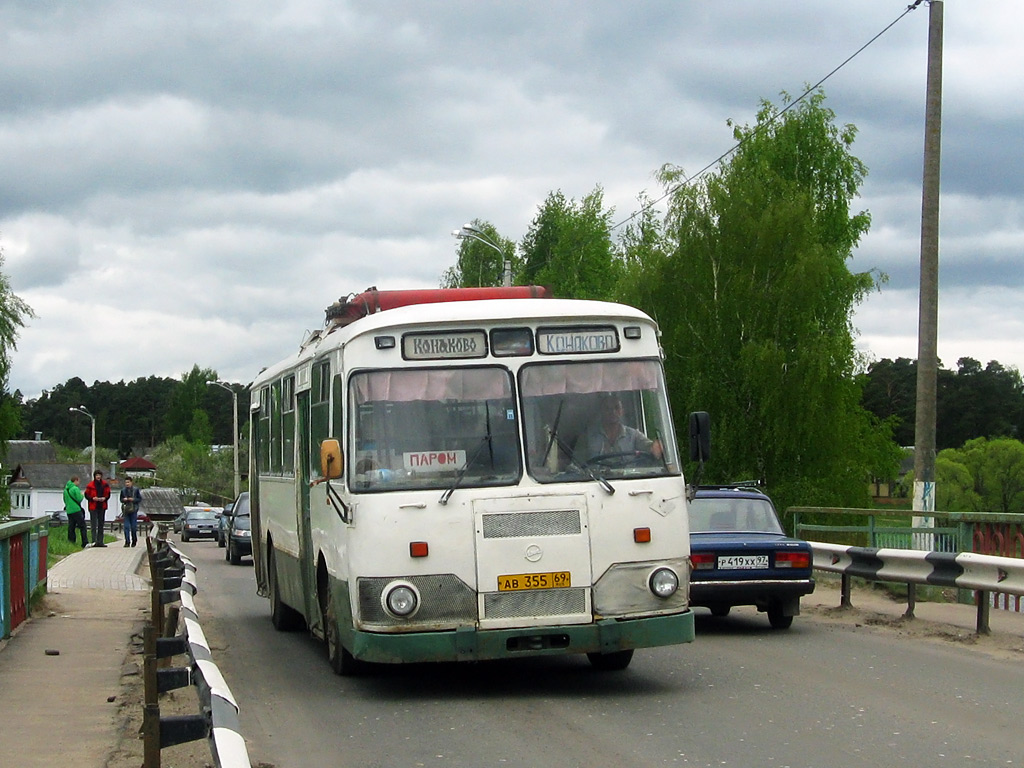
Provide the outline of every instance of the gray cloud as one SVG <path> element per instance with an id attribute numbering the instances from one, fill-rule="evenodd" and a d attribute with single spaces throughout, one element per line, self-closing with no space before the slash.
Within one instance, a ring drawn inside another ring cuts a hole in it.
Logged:
<path id="1" fill-rule="evenodd" d="M 210 4 L 0 2 L 0 238 L 13 288 L 37 310 L 14 355 L 11 386 L 31 396 L 76 374 L 89 381 L 181 374 L 196 363 L 242 381 L 291 350 L 338 296 L 376 284 L 383 288 L 434 286 L 456 255 L 449 230 L 474 217 L 492 221 L 508 238 L 522 238 L 537 207 L 552 189 L 578 198 L 600 184 L 619 221 L 635 210 L 638 193 L 661 194 L 652 174 L 666 162 L 695 173 L 733 145 L 728 120 L 751 124 L 761 99 L 802 92 L 905 11 L 906 1 L 870 0 L 854 6 L 818 2 L 682 4 L 677 2 L 395 3 L 264 0 Z M 1021 69 L 1016 34 L 1024 15 L 1019 5 L 977 0 L 969 5 L 946 3 L 940 350 L 946 363 L 966 354 L 1022 366 L 1021 286 Z M 828 81 L 825 89 L 838 121 L 860 128 L 854 151 L 870 168 L 858 207 L 871 211 L 873 223 L 850 267 L 886 271 L 891 281 L 855 315 L 862 347 L 873 356 L 916 356 L 916 303 L 927 7 L 922 4 Z M 128 308 L 115 297 L 128 286 L 139 298 Z M 98 357 L 82 353 L 99 342 L 108 352 Z"/>

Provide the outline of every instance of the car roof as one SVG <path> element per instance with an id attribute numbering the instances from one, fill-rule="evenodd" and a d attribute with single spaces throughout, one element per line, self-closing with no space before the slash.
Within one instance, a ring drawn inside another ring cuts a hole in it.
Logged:
<path id="1" fill-rule="evenodd" d="M 706 485 L 697 487 L 695 498 L 746 498 L 771 500 L 767 494 L 752 485 Z"/>

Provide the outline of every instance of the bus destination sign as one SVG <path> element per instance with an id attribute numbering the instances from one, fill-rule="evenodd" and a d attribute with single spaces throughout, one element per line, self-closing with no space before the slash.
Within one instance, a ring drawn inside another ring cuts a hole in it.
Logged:
<path id="1" fill-rule="evenodd" d="M 406 360 L 460 359 L 485 357 L 487 353 L 486 334 L 482 331 L 406 334 L 403 338 L 403 355 Z"/>
<path id="2" fill-rule="evenodd" d="M 537 335 L 537 347 L 539 353 L 548 355 L 565 354 L 613 353 L 619 351 L 619 342 L 617 333 L 614 327 L 597 326 L 560 329 L 539 329 Z"/>

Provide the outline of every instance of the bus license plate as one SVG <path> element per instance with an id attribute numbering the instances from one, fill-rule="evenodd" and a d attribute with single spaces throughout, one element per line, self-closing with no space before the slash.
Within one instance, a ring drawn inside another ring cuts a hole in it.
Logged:
<path id="1" fill-rule="evenodd" d="M 717 567 L 722 570 L 727 569 L 768 569 L 768 555 L 737 555 L 735 556 L 718 556 L 717 561 Z"/>
<path id="2" fill-rule="evenodd" d="M 571 586 L 570 572 L 552 572 L 546 573 L 508 575 L 498 576 L 498 591 L 508 591 L 563 588 L 567 588 Z"/>

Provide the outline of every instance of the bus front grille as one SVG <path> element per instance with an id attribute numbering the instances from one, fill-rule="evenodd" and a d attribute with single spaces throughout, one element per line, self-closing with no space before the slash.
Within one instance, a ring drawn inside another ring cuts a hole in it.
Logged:
<path id="1" fill-rule="evenodd" d="M 433 575 L 404 577 L 403 580 L 415 585 L 421 596 L 422 607 L 415 617 L 415 623 L 448 624 L 471 624 L 475 621 L 477 609 L 475 592 L 453 573 Z M 359 615 L 363 622 L 387 626 L 409 625 L 409 620 L 392 617 L 383 607 L 382 594 L 385 587 L 396 579 L 392 577 L 383 578 L 365 577 L 358 579 Z"/>
<path id="2" fill-rule="evenodd" d="M 581 518 L 579 510 L 556 510 L 546 511 L 503 513 L 483 514 L 482 519 L 483 523 L 483 538 L 488 539 L 514 538 L 532 536 L 564 536 L 579 535 L 581 531 Z"/>
<path id="3" fill-rule="evenodd" d="M 585 613 L 587 609 L 585 589 L 563 589 L 529 590 L 510 592 L 496 592 L 484 594 L 484 619 L 502 619 L 568 615 Z"/>

